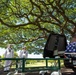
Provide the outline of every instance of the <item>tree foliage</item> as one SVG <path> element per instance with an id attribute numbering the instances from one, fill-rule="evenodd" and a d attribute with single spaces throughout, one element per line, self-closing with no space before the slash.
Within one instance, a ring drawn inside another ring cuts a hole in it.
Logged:
<path id="1" fill-rule="evenodd" d="M 22 45 L 26 45 L 28 50 L 30 51 L 28 52 L 33 52 L 38 53 L 42 52 L 43 49 L 49 33 L 53 33 L 52 32 L 61 34 L 65 34 L 67 38 L 69 35 L 73 35 L 76 31 L 76 13 L 75 15 L 76 11 L 76 0 L 1 0 L 0 3 L 0 46 L 3 47 L 7 44 L 10 43 L 12 43 L 16 45 L 16 49 L 18 47 L 19 49 Z"/>

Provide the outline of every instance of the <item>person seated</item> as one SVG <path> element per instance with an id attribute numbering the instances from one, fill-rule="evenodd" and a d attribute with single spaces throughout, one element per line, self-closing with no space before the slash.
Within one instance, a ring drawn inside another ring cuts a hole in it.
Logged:
<path id="1" fill-rule="evenodd" d="M 71 41 L 70 42 L 66 47 L 65 53 L 69 53 L 76 52 L 76 35 L 75 33 L 72 37 Z"/>

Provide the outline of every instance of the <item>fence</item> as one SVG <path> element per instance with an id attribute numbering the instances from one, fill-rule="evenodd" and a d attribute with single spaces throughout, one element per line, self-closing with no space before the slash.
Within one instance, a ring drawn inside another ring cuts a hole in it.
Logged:
<path id="1" fill-rule="evenodd" d="M 16 64 L 16 69 L 18 70 L 22 70 L 20 71 L 24 72 L 37 71 L 42 70 L 60 70 L 61 69 L 60 60 L 65 60 L 67 59 L 59 58 L 0 58 L 0 60 L 15 60 L 16 62 L 15 66 Z M 25 62 L 27 61 L 25 60 L 45 60 L 46 61 L 45 65 L 47 66 L 41 67 L 36 67 L 30 68 L 32 67 L 27 68 L 29 67 L 26 68 Z M 58 65 L 53 67 L 49 67 L 48 64 L 48 60 L 51 60 L 58 61 Z M 18 64 L 17 64 L 19 60 L 22 60 L 22 68 L 19 69 L 18 66 Z"/>

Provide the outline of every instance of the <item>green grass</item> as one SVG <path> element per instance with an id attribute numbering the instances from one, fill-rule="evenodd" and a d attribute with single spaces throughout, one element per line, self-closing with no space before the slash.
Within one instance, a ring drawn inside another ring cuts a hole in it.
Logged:
<path id="1" fill-rule="evenodd" d="M 46 63 L 45 62 L 41 63 L 43 62 L 36 62 L 38 63 L 30 64 L 26 64 L 26 67 L 37 67 L 42 66 L 46 66 Z M 54 63 L 50 63 L 49 61 L 48 66 L 54 66 Z M 64 65 L 63 61 L 61 64 L 61 67 L 65 66 Z"/>
<path id="2" fill-rule="evenodd" d="M 37 62 L 38 63 L 30 64 L 26 64 L 26 67 L 36 67 L 41 66 L 45 66 L 45 63 Z"/>
<path id="3" fill-rule="evenodd" d="M 25 64 L 25 67 L 39 67 L 46 66 L 46 62 L 45 61 L 41 62 L 42 61 L 38 62 L 35 62 L 27 64 Z M 54 63 L 56 62 L 52 61 L 53 62 L 49 61 L 48 64 L 48 66 L 54 66 Z M 61 63 L 61 67 L 64 67 L 64 64 L 62 60 Z M 16 65 L 14 65 L 10 68 L 16 68 Z M 1 66 L 0 67 L 2 67 L 2 63 Z"/>

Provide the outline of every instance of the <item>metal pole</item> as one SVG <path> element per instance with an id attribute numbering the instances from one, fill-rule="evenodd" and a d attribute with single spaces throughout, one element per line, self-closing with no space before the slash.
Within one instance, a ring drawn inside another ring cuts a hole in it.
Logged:
<path id="1" fill-rule="evenodd" d="M 22 71 L 21 75 L 25 75 L 24 70 L 25 72 L 25 58 L 22 58 Z"/>
<path id="2" fill-rule="evenodd" d="M 48 60 L 46 58 L 46 69 L 48 66 Z"/>
<path id="3" fill-rule="evenodd" d="M 59 75 L 60 75 L 61 71 L 60 60 L 61 59 L 58 59 L 58 63 L 59 69 L 58 71 Z"/>
<path id="4" fill-rule="evenodd" d="M 25 58 L 22 58 L 22 72 L 26 71 L 25 70 Z"/>
<path id="5" fill-rule="evenodd" d="M 16 71 L 18 68 L 18 60 L 16 58 Z"/>

